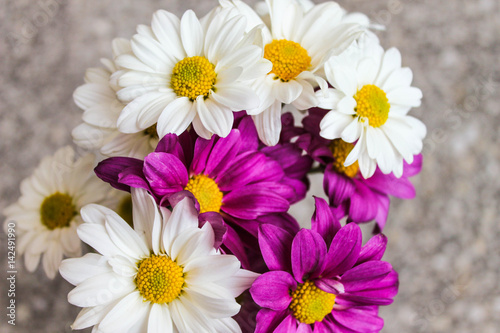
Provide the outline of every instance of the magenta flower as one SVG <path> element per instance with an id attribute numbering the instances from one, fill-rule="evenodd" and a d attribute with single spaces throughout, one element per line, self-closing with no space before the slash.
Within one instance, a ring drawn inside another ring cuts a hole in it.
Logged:
<path id="1" fill-rule="evenodd" d="M 255 302 L 262 307 L 257 316 L 256 333 L 287 332 L 312 332 L 316 333 L 337 332 L 379 332 L 383 326 L 383 320 L 378 315 L 378 306 L 391 304 L 398 289 L 398 276 L 389 263 L 380 260 L 386 248 L 386 237 L 381 234 L 372 237 L 365 245 L 361 247 L 362 237 L 360 228 L 354 222 L 341 227 L 325 200 L 316 198 L 316 211 L 312 219 L 312 230 L 302 229 L 296 235 L 270 224 L 260 226 L 259 241 L 264 259 L 270 271 L 257 278 L 251 287 L 250 292 Z"/>
<path id="2" fill-rule="evenodd" d="M 95 170 L 98 177 L 119 189 L 128 190 L 132 187 L 145 188 L 152 194 L 160 205 L 167 206 L 189 192 L 196 198 L 200 213 L 220 213 L 228 225 L 224 245 L 243 262 L 244 266 L 248 267 L 245 251 L 246 238 L 257 236 L 259 219 L 269 214 L 282 213 L 287 211 L 291 202 L 295 202 L 304 194 L 304 183 L 299 186 L 286 175 L 281 165 L 258 150 L 258 141 L 255 129 L 250 117 L 247 117 L 240 122 L 238 129 L 233 129 L 227 137 L 221 138 L 215 135 L 209 140 L 198 138 L 187 132 L 179 136 L 172 134 L 166 135 L 159 143 L 155 151 L 145 157 L 144 161 L 122 157 L 109 158 L 100 163 Z M 288 223 L 287 228 L 293 230 L 297 228 L 296 222 L 292 219 L 285 220 L 284 224 Z"/>
<path id="3" fill-rule="evenodd" d="M 422 166 L 422 154 L 416 155 L 412 164 L 404 162 L 403 175 L 399 179 L 392 174 L 383 174 L 378 167 L 371 178 L 366 179 L 362 176 L 357 162 L 347 167 L 343 165 L 346 158 L 355 145 L 345 142 L 340 139 L 328 140 L 319 136 L 319 123 L 327 111 L 315 108 L 308 111 L 309 115 L 303 119 L 304 131 L 297 140 L 297 144 L 325 168 L 323 184 L 324 190 L 329 198 L 330 205 L 334 207 L 338 217 L 348 216 L 349 221 L 360 223 L 376 220 L 376 231 L 382 231 L 386 223 L 390 202 L 390 196 L 406 199 L 411 199 L 415 197 L 415 189 L 408 178 L 419 173 Z"/>

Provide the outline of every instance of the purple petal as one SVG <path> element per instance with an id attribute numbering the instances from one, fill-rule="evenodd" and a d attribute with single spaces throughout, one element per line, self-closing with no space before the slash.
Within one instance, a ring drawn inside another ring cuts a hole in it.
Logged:
<path id="1" fill-rule="evenodd" d="M 167 196 L 163 198 L 160 205 L 164 207 L 166 207 L 170 204 L 173 208 L 174 207 L 185 198 L 189 197 L 194 204 L 197 211 L 199 212 L 200 208 L 199 209 L 199 204 L 196 198 L 195 197 L 190 191 L 186 190 L 181 190 L 183 191 L 176 192 Z"/>
<path id="2" fill-rule="evenodd" d="M 287 213 L 277 213 L 275 214 L 268 214 L 258 217 L 258 222 L 262 224 L 271 224 L 286 230 L 295 235 L 300 229 L 300 227 L 298 223 L 293 216 Z"/>
<path id="3" fill-rule="evenodd" d="M 356 307 L 341 311 L 333 311 L 332 315 L 334 319 L 335 329 L 333 332 L 353 332 L 366 333 L 379 332 L 383 328 L 384 324 L 383 319 L 379 317 L 377 312 L 376 307 L 366 306 Z"/>
<path id="4" fill-rule="evenodd" d="M 381 233 L 386 223 L 390 204 L 390 199 L 386 196 L 381 194 L 377 194 L 378 206 L 377 214 L 375 217 L 376 224 L 375 233 Z"/>
<path id="5" fill-rule="evenodd" d="M 342 274 L 353 267 L 357 260 L 361 249 L 362 235 L 359 226 L 353 223 L 350 223 L 339 230 L 332 241 L 324 262 L 324 267 L 322 275 L 325 277 L 333 277 Z"/>
<path id="6" fill-rule="evenodd" d="M 327 166 L 325 171 L 323 183 L 324 191 L 328 196 L 330 200 L 330 204 L 336 207 L 343 203 L 344 201 L 348 199 L 353 195 L 355 191 L 355 187 L 354 183 L 351 178 L 340 174 L 333 170 L 333 166 L 331 164 Z"/>
<path id="7" fill-rule="evenodd" d="M 355 222 L 365 222 L 370 221 L 374 219 L 378 211 L 378 202 L 377 198 L 370 188 L 365 185 L 362 181 L 355 180 L 356 188 L 350 199 L 349 212 L 349 219 Z"/>
<path id="8" fill-rule="evenodd" d="M 119 174 L 118 178 L 118 182 L 131 187 L 138 188 L 142 188 L 147 190 L 151 192 L 149 184 L 145 178 L 142 167 L 135 166 L 127 168 Z"/>
<path id="9" fill-rule="evenodd" d="M 323 238 L 328 247 L 330 245 L 332 240 L 336 233 L 340 230 L 341 226 L 339 220 L 334 216 L 330 207 L 324 199 L 316 197 L 314 197 L 315 203 L 315 210 L 311 220 L 311 229 L 316 232 L 320 234 Z"/>
<path id="10" fill-rule="evenodd" d="M 214 248 L 218 249 L 224 241 L 226 237 L 227 227 L 223 220 L 222 216 L 218 213 L 214 212 L 206 212 L 199 215 L 198 220 L 199 218 L 199 225 L 200 229 L 205 223 L 210 223 L 214 232 Z"/>
<path id="11" fill-rule="evenodd" d="M 382 234 L 377 234 L 370 239 L 362 248 L 358 259 L 356 265 L 369 261 L 374 260 L 379 260 L 382 258 L 386 248 L 387 242 L 387 237 Z"/>
<path id="12" fill-rule="evenodd" d="M 356 266 L 342 275 L 341 280 L 342 284 L 344 285 L 345 291 L 350 293 L 355 291 L 359 291 L 369 289 L 377 289 L 379 284 L 392 270 L 392 266 L 388 262 L 380 261 L 369 261 Z"/>
<path id="13" fill-rule="evenodd" d="M 263 274 L 256 279 L 250 288 L 250 292 L 254 300 L 259 306 L 279 311 L 287 309 L 292 299 L 290 292 L 295 290 L 297 286 L 297 283 L 289 273 L 282 271 L 272 271 Z"/>
<path id="14" fill-rule="evenodd" d="M 318 276 L 323 263 L 323 260 L 327 252 L 327 247 L 321 235 L 311 230 L 303 229 L 298 232 L 293 241 L 291 253 L 292 263 L 292 271 L 294 276 L 297 281 L 302 282 L 309 278 L 313 278 Z"/>
<path id="15" fill-rule="evenodd" d="M 279 180 L 283 173 L 279 167 L 277 170 L 267 163 L 267 159 L 264 154 L 257 152 L 249 152 L 239 155 L 227 170 L 215 179 L 221 190 L 226 192 L 260 180 L 261 179 Z"/>
<path id="16" fill-rule="evenodd" d="M 397 295 L 399 284 L 397 271 L 393 270 L 374 285 L 363 290 L 347 292 L 338 296 L 339 300 L 342 299 L 343 304 L 348 302 L 352 305 L 388 305 L 393 302 L 393 298 Z"/>
<path id="17" fill-rule="evenodd" d="M 300 179 L 304 177 L 310 169 L 312 163 L 312 159 L 306 155 L 302 155 L 302 150 L 294 145 L 290 143 L 286 144 L 279 144 L 275 146 L 268 147 L 264 147 L 261 151 L 274 160 L 278 162 L 285 171 L 286 175 L 291 178 Z"/>
<path id="18" fill-rule="evenodd" d="M 296 333 L 311 333 L 313 332 L 311 326 L 308 324 L 303 323 L 299 323 L 297 328 Z"/>
<path id="19" fill-rule="evenodd" d="M 159 142 L 155 150 L 155 152 L 169 153 L 174 155 L 177 157 L 186 165 L 184 156 L 184 152 L 181 145 L 180 145 L 178 136 L 175 134 L 168 134 L 162 138 Z"/>
<path id="20" fill-rule="evenodd" d="M 237 130 L 232 130 L 228 136 L 223 138 L 219 138 L 212 149 L 211 153 L 208 157 L 206 166 L 205 171 L 208 176 L 214 179 L 227 168 L 230 163 L 231 163 L 241 147 L 240 132 Z"/>
<path id="21" fill-rule="evenodd" d="M 419 155 L 414 155 L 414 159 L 412 164 L 407 164 L 409 163 L 404 162 L 403 170 L 403 174 L 402 177 L 408 178 L 417 175 L 421 171 L 423 163 L 423 155 L 421 154 L 417 154 Z"/>
<path id="22" fill-rule="evenodd" d="M 242 144 L 240 150 L 241 152 L 248 151 L 253 151 L 258 149 L 258 136 L 256 128 L 251 117 L 252 116 L 244 116 L 241 120 L 237 128 L 240 132 L 242 140 Z"/>
<path id="23" fill-rule="evenodd" d="M 143 161 L 138 159 L 126 157 L 114 157 L 103 160 L 99 163 L 94 170 L 97 176 L 102 180 L 108 183 L 113 187 L 117 189 L 126 191 L 130 191 L 130 187 L 119 182 L 119 174 L 127 168 L 132 167 L 136 167 L 142 169 Z"/>
<path id="24" fill-rule="evenodd" d="M 152 153 L 145 157 L 144 166 L 144 173 L 154 193 L 161 196 L 180 191 L 187 185 L 188 179 L 187 171 L 185 165 L 174 155 L 166 153 Z"/>
<path id="25" fill-rule="evenodd" d="M 273 333 L 296 333 L 297 331 L 297 321 L 293 315 L 289 314 L 278 326 L 274 331 Z"/>
<path id="26" fill-rule="evenodd" d="M 190 169 L 190 174 L 202 174 L 206 167 L 207 160 L 210 154 L 214 144 L 215 136 L 213 136 L 211 140 L 206 140 L 202 138 L 198 138 L 195 143 L 194 154 L 192 163 Z"/>
<path id="27" fill-rule="evenodd" d="M 289 207 L 288 201 L 277 194 L 268 191 L 268 189 L 262 187 L 261 184 L 256 184 L 244 187 L 237 191 L 233 191 L 225 195 L 223 199 L 222 211 L 237 218 L 249 220 L 255 219 L 259 216 L 264 214 L 286 212 Z"/>
<path id="28" fill-rule="evenodd" d="M 343 285 L 339 280 L 335 279 L 332 279 L 320 278 L 316 280 L 315 281 L 315 285 L 320 289 L 328 293 L 334 294 L 337 295 L 345 292 L 345 289 Z"/>
<path id="29" fill-rule="evenodd" d="M 245 269 L 251 269 L 251 264 L 248 259 L 244 244 L 245 244 L 241 239 L 239 235 L 233 228 L 226 224 L 226 228 L 227 228 L 223 245 L 231 252 L 231 254 L 235 255 L 241 263 L 242 267 Z"/>
<path id="30" fill-rule="evenodd" d="M 364 183 L 371 188 L 376 190 L 382 193 L 404 199 L 411 199 L 415 197 L 415 190 L 411 182 L 405 177 L 397 178 L 392 174 L 387 175 L 382 173 L 378 168 L 373 176 L 368 179 L 364 179 Z"/>
<path id="31" fill-rule="evenodd" d="M 258 236 L 259 244 L 264 260 L 269 270 L 276 270 L 291 271 L 291 264 L 290 260 L 293 237 L 289 232 L 273 225 L 268 224 L 260 226 Z"/>
<path id="32" fill-rule="evenodd" d="M 271 310 L 267 309 L 263 309 L 258 312 L 256 319 L 257 325 L 256 323 L 255 333 L 265 333 L 274 332 L 274 329 L 287 317 L 289 312 L 288 310 L 278 311 Z"/>

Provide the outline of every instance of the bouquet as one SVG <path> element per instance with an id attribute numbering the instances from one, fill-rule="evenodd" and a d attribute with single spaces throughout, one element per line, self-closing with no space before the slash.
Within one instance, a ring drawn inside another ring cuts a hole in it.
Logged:
<path id="1" fill-rule="evenodd" d="M 267 0 L 253 9 L 240 0 L 220 0 L 220 4 L 201 19 L 190 9 L 179 17 L 165 10 L 154 12 L 150 26 L 140 25 L 132 39 L 119 38 L 112 41 L 112 59 L 102 59 L 103 67 L 87 69 L 85 83 L 74 91 L 74 102 L 83 110 L 82 123 L 71 131 L 76 145 L 87 152 L 78 156 L 70 145 L 43 159 L 32 175 L 21 183 L 21 198 L 5 209 L 5 230 L 17 229 L 16 247 L 28 271 L 35 271 L 40 264 L 50 280 L 59 274 L 75 287 L 68 295 L 68 302 L 82 309 L 72 325 L 73 330 L 93 327 L 93 332 L 380 332 L 385 322 L 378 315 L 379 306 L 390 305 L 398 291 L 398 275 L 389 262 L 382 260 L 388 239 L 384 235 L 391 197 L 410 199 L 416 195 L 409 178 L 419 173 L 422 166 L 422 141 L 427 131 L 424 124 L 407 113 L 421 103 L 422 91 L 412 86 L 412 70 L 402 66 L 401 53 L 395 48 L 384 50 L 373 30 L 382 29 L 361 13 L 348 13 L 332 0 L 317 5 L 307 0 Z M 322 173 L 324 197 L 314 197 L 315 210 L 310 220 L 297 221 L 288 209 L 306 198 L 312 173 Z M 359 224 L 373 222 L 373 232 L 364 238 Z"/>

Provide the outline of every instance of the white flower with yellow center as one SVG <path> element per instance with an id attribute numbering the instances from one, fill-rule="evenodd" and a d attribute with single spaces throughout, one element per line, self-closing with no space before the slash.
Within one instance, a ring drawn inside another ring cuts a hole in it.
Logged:
<path id="1" fill-rule="evenodd" d="M 116 126 L 118 118 L 125 105 L 117 97 L 116 93 L 120 89 L 112 77 L 113 73 L 118 76 L 121 69 L 113 60 L 103 59 L 104 68 L 88 68 L 85 75 L 85 84 L 77 88 L 74 93 L 74 99 L 76 104 L 85 111 L 82 117 L 83 123 L 74 128 L 72 133 L 75 144 L 89 150 L 95 150 L 106 156 L 124 156 L 142 158 L 154 150 L 158 142 L 158 137 L 155 124 L 140 132 L 131 134 L 121 133 Z M 112 42 L 114 58 L 123 54 L 131 54 L 131 48 L 128 40 L 118 38 Z"/>
<path id="2" fill-rule="evenodd" d="M 181 134 L 192 124 L 198 135 L 208 139 L 213 133 L 223 137 L 227 136 L 233 125 L 233 112 L 257 107 L 260 99 L 251 87 L 251 80 L 270 71 L 271 64 L 262 58 L 262 49 L 253 44 L 253 34 L 245 34 L 246 19 L 235 10 L 226 9 L 212 12 L 210 16 L 200 22 L 192 10 L 188 10 L 180 19 L 168 11 L 160 10 L 153 15 L 151 27 L 139 26 L 131 42 L 133 55 L 123 55 L 117 58 L 117 64 L 128 70 L 118 78 L 118 83 L 122 88 L 118 93 L 119 99 L 127 104 L 118 118 L 118 129 L 126 133 L 135 133 L 143 131 L 156 123 L 160 138 L 169 133 Z"/>
<path id="3" fill-rule="evenodd" d="M 65 279 L 76 286 L 68 295 L 69 302 L 83 308 L 73 324 L 72 329 L 81 329 L 92 326 L 96 332 L 151 332 L 242 332 L 232 316 L 239 312 L 240 306 L 234 299 L 250 286 L 258 275 L 241 269 L 239 260 L 234 255 L 221 255 L 214 247 L 214 233 L 210 223 L 204 224 L 202 228 L 198 228 L 198 215 L 192 200 L 186 197 L 170 211 L 162 207 L 158 208 L 153 198 L 144 189 L 132 189 L 133 217 L 134 230 L 117 213 L 98 205 L 88 205 L 81 210 L 85 223 L 78 228 L 78 234 L 83 241 L 93 247 L 99 254 L 87 254 L 81 258 L 64 260 L 59 271 Z"/>
<path id="4" fill-rule="evenodd" d="M 392 48 L 384 52 L 377 39 L 370 35 L 366 35 L 355 44 L 339 56 L 333 57 L 325 65 L 325 72 L 329 82 L 335 89 L 330 89 L 326 99 L 323 94 L 318 94 L 320 101 L 319 106 L 325 109 L 331 109 L 320 122 L 321 136 L 331 140 L 339 138 L 347 142 L 356 144 L 345 160 L 344 166 L 352 165 L 357 161 L 363 177 L 367 178 L 372 176 L 377 166 L 386 174 L 393 173 L 397 177 L 401 177 L 403 170 L 403 160 L 411 164 L 415 155 L 422 151 L 422 141 L 426 133 L 425 125 L 417 119 L 407 115 L 411 108 L 420 106 L 422 94 L 419 88 L 411 87 L 412 71 L 408 68 L 401 68 L 401 54 L 396 48 Z"/>
<path id="5" fill-rule="evenodd" d="M 68 146 L 57 151 L 54 156 L 44 158 L 32 175 L 21 183 L 21 196 L 18 201 L 5 209 L 3 213 L 6 217 L 5 228 L 11 222 L 15 223 L 17 235 L 17 250 L 19 254 L 24 256 L 25 265 L 28 271 L 32 272 L 36 270 L 42 256 L 43 267 L 46 274 L 51 279 L 55 277 L 60 263 L 64 256 L 73 257 L 81 255 L 81 243 L 76 232 L 76 227 L 82 222 L 79 211 L 82 206 L 92 203 L 112 204 L 110 197 L 111 188 L 96 177 L 93 171 L 95 164 L 95 156 L 91 154 L 86 155 L 74 161 L 75 153 L 72 148 Z"/>
<path id="6" fill-rule="evenodd" d="M 269 72 L 254 81 L 254 87 L 260 98 L 260 106 L 246 110 L 252 115 L 258 131 L 260 139 L 267 145 L 274 145 L 278 142 L 281 129 L 281 117 L 282 103 L 291 104 L 299 110 L 303 110 L 316 106 L 318 102 L 314 90 L 318 86 L 326 90 L 326 81 L 321 77 L 324 63 L 330 56 L 339 54 L 347 48 L 364 30 L 358 23 L 342 23 L 344 12 L 339 5 L 333 2 L 328 2 L 312 6 L 307 5 L 295 0 L 266 0 L 270 17 L 270 25 L 266 27 L 264 21 L 250 7 L 238 0 L 229 1 L 225 0 L 220 2 L 223 7 L 235 7 L 248 18 L 247 30 L 260 25 L 264 26 L 260 40 L 255 40 L 262 45 L 264 58 L 272 62 L 273 66 Z"/>

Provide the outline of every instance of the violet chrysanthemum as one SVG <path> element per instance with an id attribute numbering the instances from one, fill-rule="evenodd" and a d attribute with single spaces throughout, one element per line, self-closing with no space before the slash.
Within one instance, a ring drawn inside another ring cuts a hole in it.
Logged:
<path id="1" fill-rule="evenodd" d="M 259 232 L 259 242 L 265 262 L 270 270 L 256 279 L 249 291 L 257 304 L 263 308 L 257 316 L 256 333 L 285 332 L 317 333 L 336 332 L 379 332 L 383 326 L 383 320 L 378 315 L 378 305 L 389 305 L 397 293 L 398 285 L 398 275 L 389 263 L 380 260 L 386 248 L 386 237 L 381 234 L 374 236 L 363 247 L 360 227 L 353 223 L 341 227 L 325 200 L 316 198 L 316 211 L 312 219 L 312 230 L 302 229 L 295 235 L 272 225 L 261 225 Z"/>
<path id="2" fill-rule="evenodd" d="M 258 150 L 258 141 L 255 129 L 250 130 L 253 125 L 250 116 L 240 122 L 239 128 L 231 131 L 225 139 L 214 135 L 210 140 L 193 137 L 188 131 L 180 135 L 168 134 L 160 141 L 155 152 L 147 155 L 143 161 L 131 158 L 110 158 L 100 163 L 96 169 L 97 175 L 115 187 L 126 191 L 133 187 L 146 188 L 161 205 L 165 206 L 189 191 L 197 200 L 200 213 L 213 212 L 220 213 L 228 225 L 224 245 L 248 267 L 249 263 L 245 258 L 244 237 L 256 237 L 260 218 L 268 214 L 283 213 L 287 211 L 291 202 L 295 202 L 299 193 L 303 193 L 303 187 L 296 189 L 293 182 L 289 182 L 287 177 L 280 164 Z M 295 229 L 297 225 L 290 225 L 290 229 Z"/>
<path id="3" fill-rule="evenodd" d="M 325 168 L 323 184 L 324 190 L 329 198 L 330 205 L 336 208 L 337 217 L 347 216 L 350 221 L 361 223 L 376 220 L 375 231 L 382 231 L 386 222 L 390 204 L 390 196 L 406 199 L 411 199 L 415 197 L 415 189 L 408 178 L 419 173 L 422 167 L 422 154 L 415 155 L 411 165 L 403 161 L 403 174 L 399 179 L 391 173 L 386 175 L 377 167 L 373 175 L 366 179 L 361 173 L 357 162 L 344 167 L 345 160 L 355 145 L 346 142 L 341 139 L 329 140 L 322 138 L 319 134 L 319 124 L 327 111 L 315 108 L 309 111 L 309 115 L 303 119 L 304 133 L 298 137 L 297 143 L 300 147 L 307 151 L 310 156 Z"/>

